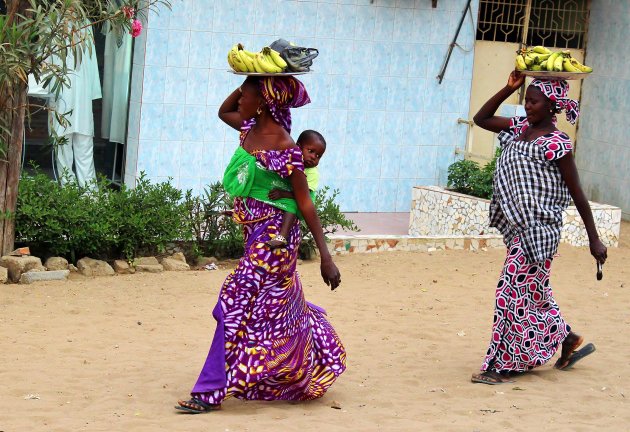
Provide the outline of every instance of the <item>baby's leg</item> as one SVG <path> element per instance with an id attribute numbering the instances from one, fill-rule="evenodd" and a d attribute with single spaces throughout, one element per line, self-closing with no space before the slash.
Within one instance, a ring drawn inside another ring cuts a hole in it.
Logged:
<path id="1" fill-rule="evenodd" d="M 268 241 L 267 240 L 267 244 L 273 249 L 286 246 L 287 242 L 288 242 L 287 238 L 289 235 L 290 230 L 296 219 L 296 215 L 292 213 L 288 212 L 284 212 L 283 219 L 279 235 Z"/>

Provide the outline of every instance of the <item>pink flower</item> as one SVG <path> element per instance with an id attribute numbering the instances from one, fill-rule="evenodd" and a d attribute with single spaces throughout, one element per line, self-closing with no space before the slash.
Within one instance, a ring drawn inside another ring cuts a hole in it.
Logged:
<path id="1" fill-rule="evenodd" d="M 124 14 L 126 18 L 130 19 L 134 17 L 135 11 L 135 9 L 129 6 L 122 6 L 121 9 L 122 13 Z"/>
<path id="2" fill-rule="evenodd" d="M 132 20 L 130 33 L 134 38 L 140 35 L 142 30 L 142 24 L 139 20 L 135 19 L 133 20 Z"/>

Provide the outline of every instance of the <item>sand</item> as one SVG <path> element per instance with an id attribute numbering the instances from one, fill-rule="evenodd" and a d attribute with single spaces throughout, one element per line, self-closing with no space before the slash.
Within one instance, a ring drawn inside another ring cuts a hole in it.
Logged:
<path id="1" fill-rule="evenodd" d="M 0 431 L 295 431 L 448 431 L 551 430 L 556 431 L 627 430 L 630 419 L 630 350 L 626 334 L 630 326 L 630 223 L 623 223 L 621 247 L 610 250 L 602 282 L 596 282 L 594 262 L 587 249 L 562 245 L 552 271 L 552 286 L 566 320 L 598 348 L 571 371 L 556 371 L 549 364 L 521 377 L 513 384 L 494 386 L 470 383 L 470 375 L 480 367 L 490 335 L 495 284 L 504 258 L 505 250 L 410 253 L 399 252 L 336 257 L 344 284 L 333 293 L 321 281 L 317 262 L 304 262 L 299 266 L 307 298 L 326 309 L 348 351 L 348 369 L 321 400 L 304 403 L 226 401 L 221 412 L 193 416 L 179 414 L 172 408 L 177 399 L 187 396 L 205 359 L 215 326 L 210 314 L 229 264 L 218 270 L 121 276 L 87 279 L 75 275 L 71 281 L 0 286 Z"/>

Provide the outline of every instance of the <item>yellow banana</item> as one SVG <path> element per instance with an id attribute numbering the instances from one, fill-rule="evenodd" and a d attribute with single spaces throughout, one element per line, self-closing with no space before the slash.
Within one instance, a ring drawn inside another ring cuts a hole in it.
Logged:
<path id="1" fill-rule="evenodd" d="M 547 71 L 553 71 L 554 69 L 554 64 L 555 60 L 560 54 L 559 52 L 555 52 L 551 54 L 551 55 L 547 60 L 546 67 Z"/>
<path id="2" fill-rule="evenodd" d="M 570 60 L 571 64 L 581 72 L 588 73 L 592 72 L 592 67 L 588 66 L 582 64 L 574 58 L 571 58 Z"/>
<path id="3" fill-rule="evenodd" d="M 558 72 L 562 72 L 563 70 L 563 64 L 564 56 L 565 55 L 561 54 L 554 59 L 553 66 L 553 70 Z"/>
<path id="4" fill-rule="evenodd" d="M 248 70 L 247 66 L 243 62 L 239 54 L 238 50 L 233 50 L 235 51 L 231 51 L 231 59 L 236 71 L 239 72 L 248 72 Z"/>
<path id="5" fill-rule="evenodd" d="M 240 59 L 247 69 L 247 72 L 255 72 L 254 64 L 252 59 L 246 54 L 245 54 L 243 50 L 238 50 L 238 54 Z"/>
<path id="6" fill-rule="evenodd" d="M 534 71 L 541 71 L 542 69 L 541 65 L 539 64 L 535 64 L 531 66 L 531 70 Z"/>
<path id="7" fill-rule="evenodd" d="M 547 64 L 548 60 L 545 60 L 540 63 L 540 64 L 541 69 L 539 70 L 547 70 Z"/>
<path id="8" fill-rule="evenodd" d="M 581 70 L 574 66 L 571 61 L 570 58 L 565 57 L 563 60 L 563 70 L 567 72 L 581 72 Z"/>
<path id="9" fill-rule="evenodd" d="M 257 53 L 255 60 L 256 64 L 266 73 L 278 73 L 282 71 L 282 69 L 273 63 L 273 61 L 262 53 Z M 258 67 L 257 70 L 258 72 Z"/>
<path id="10" fill-rule="evenodd" d="M 236 70 L 234 65 L 231 59 L 231 52 L 228 52 L 227 59 L 229 66 L 234 70 Z"/>
<path id="11" fill-rule="evenodd" d="M 543 54 L 547 54 L 551 55 L 552 53 L 552 51 L 547 48 L 543 46 L 536 46 L 530 50 L 533 51 L 533 52 Z"/>
<path id="12" fill-rule="evenodd" d="M 527 69 L 527 65 L 526 64 L 523 56 L 519 54 L 519 55 L 516 56 L 516 59 L 515 64 L 516 70 L 525 70 Z"/>
<path id="13" fill-rule="evenodd" d="M 230 51 L 228 51 L 228 63 L 233 70 L 237 72 L 242 72 L 240 62 L 237 63 L 238 59 L 238 45 L 234 45 Z M 236 59 L 237 61 L 234 60 Z"/>
<path id="14" fill-rule="evenodd" d="M 551 55 L 552 54 L 541 54 L 533 52 L 529 52 L 528 55 L 529 56 L 533 58 L 538 64 L 543 61 L 548 59 Z"/>
<path id="15" fill-rule="evenodd" d="M 266 73 L 266 72 L 262 67 L 259 62 L 259 58 L 262 57 L 257 54 L 259 53 L 257 53 L 253 60 L 254 67 L 256 72 L 261 73 Z"/>
<path id="16" fill-rule="evenodd" d="M 286 61 L 282 58 L 278 52 L 268 47 L 264 47 L 266 48 L 263 48 L 263 52 L 271 58 L 274 64 L 284 70 L 286 69 L 287 65 Z"/>
<path id="17" fill-rule="evenodd" d="M 534 58 L 532 57 L 528 54 L 527 54 L 522 57 L 524 57 L 524 61 L 525 63 L 528 67 L 534 64 Z"/>

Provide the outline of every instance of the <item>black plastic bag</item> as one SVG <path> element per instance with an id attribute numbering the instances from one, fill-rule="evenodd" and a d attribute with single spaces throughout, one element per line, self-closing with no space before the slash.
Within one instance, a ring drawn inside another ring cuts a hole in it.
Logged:
<path id="1" fill-rule="evenodd" d="M 270 48 L 278 52 L 282 58 L 287 62 L 287 71 L 298 72 L 309 72 L 313 62 L 313 59 L 317 57 L 319 53 L 317 49 L 313 48 L 300 47 L 292 45 L 287 41 L 283 39 L 278 39 L 270 45 Z"/>

